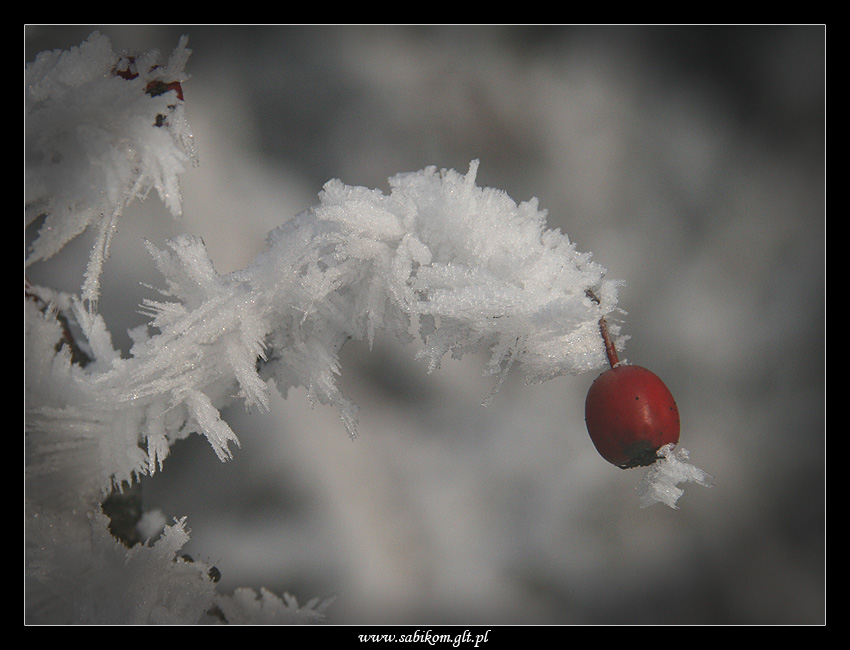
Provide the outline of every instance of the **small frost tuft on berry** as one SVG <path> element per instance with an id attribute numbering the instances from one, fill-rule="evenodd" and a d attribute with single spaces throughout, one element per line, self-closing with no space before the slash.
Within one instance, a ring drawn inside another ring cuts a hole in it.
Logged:
<path id="1" fill-rule="evenodd" d="M 642 481 L 637 490 L 641 508 L 647 507 L 659 502 L 663 503 L 674 509 L 678 509 L 676 503 L 685 491 L 681 488 L 677 487 L 679 483 L 688 482 L 694 482 L 707 487 L 711 487 L 713 483 L 713 477 L 688 462 L 689 452 L 683 448 L 675 451 L 675 444 L 666 444 L 658 450 L 659 460 L 649 467 Z"/>

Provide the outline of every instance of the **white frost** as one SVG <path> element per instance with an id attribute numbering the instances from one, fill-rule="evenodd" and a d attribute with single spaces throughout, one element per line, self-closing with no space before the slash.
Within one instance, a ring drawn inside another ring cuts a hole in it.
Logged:
<path id="1" fill-rule="evenodd" d="M 27 582 L 28 618 L 56 624 L 113 625 L 186 625 L 198 623 L 212 604 L 215 594 L 215 584 L 209 574 L 210 566 L 204 563 L 184 561 L 177 553 L 189 540 L 185 517 L 164 528 L 160 537 L 151 545 L 136 545 L 129 549 L 111 535 L 108 529 L 109 519 L 99 511 L 91 513 L 86 520 L 78 516 L 58 515 L 42 511 L 27 519 Z"/>
<path id="2" fill-rule="evenodd" d="M 144 91 L 151 80 L 185 81 L 184 67 L 190 52 L 185 36 L 167 62 L 161 62 L 157 50 L 136 56 L 137 77 L 128 80 L 114 74 L 122 55 L 114 53 L 109 39 L 95 31 L 84 43 L 67 51 L 54 50 L 40 53 L 25 69 L 25 183 L 26 227 L 40 225 L 27 256 L 27 264 L 52 257 L 71 240 L 90 227 L 97 228 L 96 243 L 91 253 L 81 298 L 94 304 L 99 295 L 99 279 L 118 220 L 132 200 L 143 198 L 154 188 L 174 216 L 181 215 L 181 199 L 177 177 L 196 161 L 184 107 L 172 91 L 154 97 Z M 157 126 L 157 115 L 168 115 L 165 122 Z"/>
<path id="3" fill-rule="evenodd" d="M 647 507 L 659 502 L 677 510 L 676 503 L 685 491 L 678 487 L 678 483 L 693 482 L 708 487 L 712 486 L 713 478 L 705 472 L 688 462 L 689 452 L 684 448 L 676 450 L 674 444 L 668 444 L 659 449 L 658 454 L 660 458 L 648 468 L 641 483 L 637 488 L 640 506 Z"/>

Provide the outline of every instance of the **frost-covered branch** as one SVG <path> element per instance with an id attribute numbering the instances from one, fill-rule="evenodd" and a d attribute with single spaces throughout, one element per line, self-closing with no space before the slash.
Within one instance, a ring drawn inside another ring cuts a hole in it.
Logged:
<path id="1" fill-rule="evenodd" d="M 26 227 L 38 227 L 38 233 L 27 256 L 27 265 L 52 257 L 68 242 L 92 226 L 98 232 L 82 290 L 82 298 L 94 304 L 100 295 L 99 279 L 115 228 L 127 205 L 154 189 L 175 217 L 183 212 L 177 176 L 196 162 L 191 135 L 177 84 L 187 78 L 184 68 L 190 54 L 185 36 L 167 62 L 162 62 L 156 49 L 135 57 L 114 54 L 109 39 L 95 31 L 86 42 L 67 51 L 44 51 L 26 67 L 25 116 L 26 163 L 25 168 Z"/>
<path id="2" fill-rule="evenodd" d="M 183 624 L 201 619 L 215 596 L 215 584 L 207 565 L 182 558 L 177 554 L 190 538 L 184 518 L 164 527 L 160 538 L 150 545 L 137 545 L 129 549 L 119 543 L 109 534 L 107 516 L 93 511 L 83 523 L 72 517 L 41 511 L 27 519 L 27 545 L 29 570 L 39 578 L 27 583 L 28 609 L 31 620 L 61 624 Z"/>
<path id="3" fill-rule="evenodd" d="M 146 302 L 150 327 L 135 330 L 130 358 L 119 357 L 100 318 L 71 300 L 72 311 L 89 338 L 93 362 L 84 369 L 65 368 L 64 373 L 74 377 L 76 396 L 63 407 L 42 407 L 36 420 L 45 432 L 69 427 L 98 439 L 101 428 L 135 432 L 144 447 L 101 474 L 103 481 L 130 481 L 136 473 L 153 473 L 167 455 L 170 441 L 194 431 L 206 436 L 219 458 L 227 460 L 236 437 L 217 410 L 237 396 L 249 407 L 267 408 L 269 377 L 284 394 L 292 386 L 305 386 L 314 400 L 337 407 L 351 437 L 356 435 L 356 408 L 338 389 L 339 349 L 350 338 L 372 342 L 378 330 L 409 341 L 416 327 L 423 343 L 418 353 L 435 370 L 445 354 L 488 353 L 487 374 L 504 373 L 512 364 L 524 370 L 527 381 L 540 381 L 568 373 L 576 374 L 603 365 L 606 353 L 596 328 L 599 317 L 615 308 L 617 282 L 605 279 L 605 269 L 577 250 L 565 235 L 545 228 L 545 215 L 533 201 L 517 205 L 504 192 L 476 186 L 477 161 L 466 174 L 432 168 L 390 178 L 390 194 L 330 181 L 321 193 L 319 204 L 270 233 L 267 249 L 248 268 L 225 275 L 217 274 L 200 239 L 189 236 L 173 238 L 163 250 L 148 246 L 166 281 L 165 300 Z M 590 287 L 602 298 L 598 305 L 585 295 Z"/>

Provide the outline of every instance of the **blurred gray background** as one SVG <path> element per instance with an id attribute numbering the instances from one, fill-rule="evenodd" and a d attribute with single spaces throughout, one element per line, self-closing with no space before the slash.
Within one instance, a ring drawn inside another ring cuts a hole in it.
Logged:
<path id="1" fill-rule="evenodd" d="M 202 236 L 220 273 L 243 267 L 262 249 L 265 232 L 313 204 L 327 179 L 385 189 L 387 176 L 432 165 L 465 171 L 472 158 L 480 158 L 479 184 L 504 188 L 517 203 L 537 196 L 554 226 L 626 283 L 620 294 L 624 332 L 632 337 L 621 356 L 660 374 L 677 398 L 683 421 L 681 441 L 695 464 L 715 476 L 714 488 L 687 485 L 678 510 L 638 507 L 635 491 L 643 470 L 620 471 L 598 457 L 584 429 L 583 399 L 594 376 L 564 377 L 533 387 L 511 377 L 489 407 L 480 406 L 494 385 L 479 357 L 447 362 L 431 376 L 412 348 L 381 337 L 371 352 L 363 344 L 344 347 L 342 387 L 360 406 L 360 438 L 352 443 L 333 409 L 310 406 L 302 390 L 274 398 L 271 413 L 225 412 L 242 444 L 233 461 L 222 465 L 201 437 L 176 444 L 163 472 L 143 481 L 145 506 L 170 518 L 187 515 L 193 537 L 186 551 L 219 567 L 222 592 L 241 586 L 292 592 L 301 601 L 336 594 L 329 616 L 334 623 L 593 624 L 818 624 L 825 618 L 825 29 L 821 27 L 325 26 L 34 26 L 25 28 L 26 61 L 42 50 L 79 45 L 95 28 L 111 37 L 115 50 L 172 52 L 181 34 L 189 34 L 191 79 L 182 84 L 200 163 L 181 178 L 185 216 L 175 221 L 154 194 L 122 219 L 105 272 L 101 309 L 120 346 L 130 348 L 126 329 L 144 322 L 136 307 L 161 281 L 141 243 L 187 232 Z M 30 270 L 31 280 L 77 292 L 92 238 L 83 235 L 55 259 Z"/>

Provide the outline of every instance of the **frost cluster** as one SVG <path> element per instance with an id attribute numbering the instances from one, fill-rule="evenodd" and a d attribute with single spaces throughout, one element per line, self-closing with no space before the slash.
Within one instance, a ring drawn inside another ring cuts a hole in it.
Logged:
<path id="1" fill-rule="evenodd" d="M 694 482 L 709 488 L 713 483 L 713 478 L 704 471 L 688 462 L 689 456 L 688 450 L 681 448 L 676 449 L 674 444 L 667 444 L 657 451 L 659 459 L 648 468 L 637 490 L 641 507 L 647 507 L 657 503 L 663 503 L 672 508 L 677 509 L 676 503 L 685 491 L 677 486 L 681 483 Z"/>
<path id="2" fill-rule="evenodd" d="M 155 189 L 172 214 L 179 215 L 182 210 L 177 176 L 196 162 L 191 135 L 182 102 L 176 100 L 175 90 L 156 95 L 146 92 L 149 84 L 156 81 L 181 82 L 187 78 L 184 68 L 190 54 L 185 36 L 167 62 L 162 62 L 156 50 L 132 58 L 114 53 L 109 39 L 95 31 L 86 42 L 67 51 L 44 51 L 25 67 L 25 187 L 26 225 L 40 228 L 28 254 L 27 265 L 53 256 L 67 243 L 90 227 L 97 230 L 97 242 L 92 252 L 81 297 L 94 303 L 99 295 L 99 277 L 117 222 L 128 204 Z"/>
<path id="3" fill-rule="evenodd" d="M 182 558 L 177 554 L 190 538 L 183 519 L 163 528 L 161 537 L 151 545 L 122 546 L 109 534 L 107 517 L 99 512 L 91 512 L 85 520 L 42 511 L 32 513 L 27 522 L 27 598 L 28 620 L 58 624 L 182 624 L 200 621 L 215 595 L 215 586 L 207 565 Z"/>

